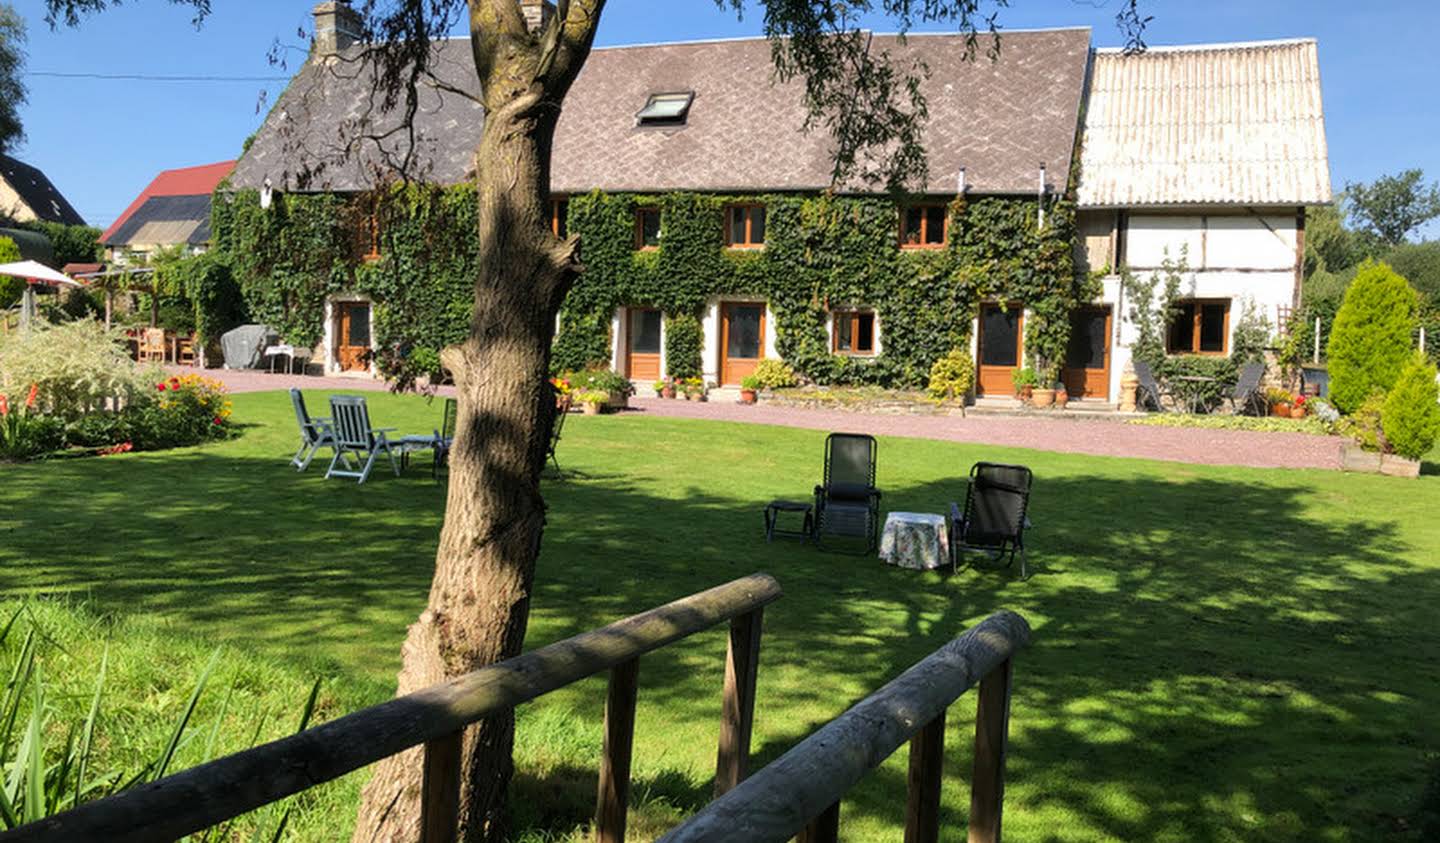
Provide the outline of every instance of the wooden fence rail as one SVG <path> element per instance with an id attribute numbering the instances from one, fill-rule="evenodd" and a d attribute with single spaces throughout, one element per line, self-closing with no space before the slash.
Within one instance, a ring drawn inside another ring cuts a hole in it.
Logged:
<path id="1" fill-rule="evenodd" d="M 1012 672 L 1011 657 L 1029 642 L 1030 628 L 1023 618 L 1012 612 L 999 612 L 962 634 L 838 717 L 660 839 L 660 843 L 717 843 L 742 840 L 748 843 L 780 843 L 796 836 L 804 843 L 833 843 L 838 837 L 841 797 L 870 770 L 878 766 L 907 740 L 911 740 L 906 833 L 906 843 L 934 843 L 938 838 L 944 720 L 946 710 L 967 690 L 979 683 L 969 833 L 969 843 L 996 843 L 1000 838 L 1003 780 Z"/>
<path id="2" fill-rule="evenodd" d="M 504 711 L 602 671 L 611 670 L 597 812 L 597 838 L 604 843 L 621 843 L 624 838 L 639 656 L 726 621 L 731 621 L 717 767 L 717 790 L 724 792 L 742 779 L 749 752 L 762 607 L 781 597 L 780 585 L 769 575 L 754 574 L 301 732 L 0 834 L 0 841 L 172 841 L 312 787 L 423 743 L 425 750 L 421 821 L 426 843 L 443 843 L 454 840 L 461 782 L 459 776 L 463 729 L 481 719 Z"/>

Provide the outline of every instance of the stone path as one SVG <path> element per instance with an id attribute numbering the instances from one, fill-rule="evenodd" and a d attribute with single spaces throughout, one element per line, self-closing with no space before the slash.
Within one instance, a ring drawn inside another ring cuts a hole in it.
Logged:
<path id="1" fill-rule="evenodd" d="M 1318 435 L 1132 425 L 1117 421 L 985 416 L 948 416 L 869 414 L 845 411 L 743 405 L 720 401 L 703 403 L 639 397 L 630 401 L 634 411 L 662 417 L 701 419 L 920 438 L 1105 456 L 1133 457 L 1195 464 L 1258 467 L 1340 469 L 1340 439 Z M 385 391 L 385 382 L 362 378 L 299 376 L 244 370 L 199 370 L 171 368 L 176 372 L 193 371 L 221 380 L 234 393 L 300 388 L 329 391 Z M 454 395 L 452 387 L 439 389 L 442 396 Z"/>

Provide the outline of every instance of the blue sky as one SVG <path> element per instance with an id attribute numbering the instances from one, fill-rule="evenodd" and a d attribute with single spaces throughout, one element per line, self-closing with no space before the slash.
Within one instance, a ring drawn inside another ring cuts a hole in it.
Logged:
<path id="1" fill-rule="evenodd" d="M 1365 3 L 1349 0 L 1190 0 L 1141 0 L 1145 12 L 1154 16 L 1146 41 L 1158 45 L 1312 36 L 1318 38 L 1332 174 L 1336 188 L 1412 166 L 1423 167 L 1432 180 L 1440 177 L 1440 108 L 1434 108 L 1434 84 L 1440 81 L 1440 53 L 1432 41 L 1440 26 L 1440 4 L 1430 0 L 1387 0 Z M 112 221 L 159 170 L 231 159 L 262 119 L 261 94 L 277 95 L 284 82 L 174 83 L 63 78 L 29 76 L 30 101 L 23 113 L 28 138 L 17 156 L 43 169 L 90 223 L 103 226 Z M 51 30 L 43 23 L 44 0 L 9 0 L 30 24 L 28 71 L 114 74 L 256 76 L 289 75 L 267 63 L 266 53 L 277 39 L 290 46 L 291 69 L 305 57 L 297 29 L 308 24 L 311 0 L 214 0 L 214 15 L 197 31 L 185 9 L 157 0 L 131 0 L 72 29 Z M 708 0 L 610 0 L 597 42 L 604 45 L 754 35 L 760 30 L 758 12 L 740 21 Z M 1121 0 L 1011 0 L 1013 8 L 1000 11 L 1000 24 L 1007 28 L 1089 25 L 1098 47 L 1121 42 L 1113 17 Z M 869 22 L 876 30 L 894 30 L 882 18 Z"/>

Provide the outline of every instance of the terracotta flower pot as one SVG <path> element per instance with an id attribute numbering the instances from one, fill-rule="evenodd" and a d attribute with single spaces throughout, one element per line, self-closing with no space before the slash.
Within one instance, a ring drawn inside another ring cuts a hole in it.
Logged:
<path id="1" fill-rule="evenodd" d="M 1291 418 L 1296 419 L 1302 419 L 1306 416 L 1307 412 L 1304 406 L 1297 405 L 1292 407 L 1290 413 Z"/>
<path id="2" fill-rule="evenodd" d="M 1287 402 L 1276 402 L 1271 404 L 1271 415 L 1281 417 L 1290 417 L 1291 405 Z"/>
<path id="3" fill-rule="evenodd" d="M 1055 390 L 1051 389 L 1041 389 L 1037 388 L 1032 390 L 1031 399 L 1033 406 L 1037 408 L 1045 408 L 1051 406 L 1055 398 Z"/>
<path id="4" fill-rule="evenodd" d="M 1016 394 L 1017 399 L 1023 402 L 1028 402 L 1032 399 L 1033 393 L 1033 386 L 1024 386 L 1019 388 Z"/>
<path id="5" fill-rule="evenodd" d="M 595 416 L 600 414 L 603 406 L 603 404 L 599 402 L 586 402 L 582 405 L 584 415 L 591 416 Z"/>
<path id="6" fill-rule="evenodd" d="M 1063 409 L 1067 406 L 1069 398 L 1067 389 L 1061 389 L 1055 391 L 1054 402 L 1055 406 L 1060 409 Z"/>
<path id="7" fill-rule="evenodd" d="M 663 388 L 661 392 L 661 397 L 665 399 L 676 399 L 676 390 L 672 384 Z"/>
<path id="8" fill-rule="evenodd" d="M 741 389 L 740 394 L 740 402 L 743 404 L 755 404 L 757 399 L 757 394 L 755 390 L 751 389 Z"/>

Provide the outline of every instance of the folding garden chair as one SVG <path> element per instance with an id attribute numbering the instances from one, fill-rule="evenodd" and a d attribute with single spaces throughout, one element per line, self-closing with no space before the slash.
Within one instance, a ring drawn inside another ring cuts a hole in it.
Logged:
<path id="1" fill-rule="evenodd" d="M 872 436 L 859 434 L 831 433 L 826 440 L 823 484 L 815 486 L 815 511 L 814 538 L 817 546 L 822 546 L 824 536 L 843 536 L 864 538 L 867 543 L 862 555 L 872 553 L 878 546 L 880 491 L 875 487 L 877 456 L 877 442 Z"/>
<path id="2" fill-rule="evenodd" d="M 292 458 L 292 464 L 299 471 L 304 471 L 308 466 L 320 448 L 325 447 L 335 448 L 334 434 L 329 418 L 312 418 L 308 413 L 302 391 L 293 387 L 289 391 L 300 432 L 301 442 L 300 447 Z"/>
<path id="3" fill-rule="evenodd" d="M 435 442 L 433 450 L 432 476 L 438 483 L 443 469 L 448 475 L 448 456 L 454 440 L 457 422 L 458 406 L 457 399 L 449 398 L 445 400 L 442 419 L 442 429 L 435 431 Z"/>
<path id="4" fill-rule="evenodd" d="M 951 502 L 948 534 L 953 572 L 958 569 L 959 554 L 968 551 L 984 552 L 993 560 L 1006 559 L 1005 566 L 1012 565 L 1018 552 L 1022 579 L 1027 576 L 1024 540 L 1024 530 L 1031 526 L 1027 512 L 1033 477 L 1031 470 L 1024 466 L 980 462 L 972 466 L 963 511 L 958 503 Z"/>
<path id="5" fill-rule="evenodd" d="M 560 440 L 565 420 L 569 413 L 570 401 L 568 397 L 557 398 L 556 414 L 553 420 L 547 451 L 547 456 L 554 466 L 558 479 L 563 480 L 563 474 L 556 455 L 556 450 Z"/>
<path id="6" fill-rule="evenodd" d="M 1255 409 L 1260 391 L 1260 385 L 1265 373 L 1265 367 L 1264 363 L 1255 362 L 1246 365 L 1240 373 L 1235 387 L 1227 397 L 1234 413 L 1238 413 Z"/>
<path id="7" fill-rule="evenodd" d="M 326 479 L 333 477 L 353 477 L 363 484 L 368 477 L 378 457 L 383 452 L 396 476 L 400 476 L 400 469 L 386 435 L 395 428 L 375 429 L 371 427 L 365 398 L 358 396 L 333 396 L 330 401 L 336 453 L 326 473 Z M 357 462 L 361 463 L 360 468 L 354 468 Z M 345 467 L 337 468 L 343 462 Z"/>
<path id="8" fill-rule="evenodd" d="M 1137 406 L 1143 409 L 1147 402 L 1153 405 L 1157 411 L 1164 411 L 1163 400 L 1169 396 L 1155 376 L 1148 363 L 1135 359 L 1132 364 L 1138 380 L 1137 397 Z"/>

